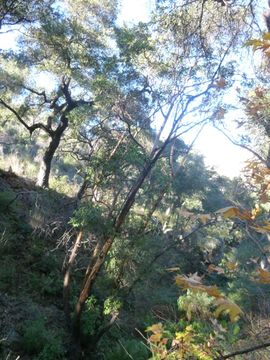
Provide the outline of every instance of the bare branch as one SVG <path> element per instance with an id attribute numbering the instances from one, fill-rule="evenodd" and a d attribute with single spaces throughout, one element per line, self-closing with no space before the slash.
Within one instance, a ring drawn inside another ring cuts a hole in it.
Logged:
<path id="1" fill-rule="evenodd" d="M 136 139 L 136 135 L 137 135 L 139 131 L 137 130 L 135 135 L 132 134 L 132 132 L 131 127 L 129 123 L 125 123 L 127 124 L 127 127 L 128 133 L 130 137 L 137 145 L 139 147 L 144 151 L 145 151 L 145 149 L 141 143 Z"/>
<path id="2" fill-rule="evenodd" d="M 130 293 L 137 283 L 147 274 L 149 274 L 149 272 L 153 265 L 156 261 L 170 250 L 171 250 L 179 245 L 179 242 L 175 241 L 173 241 L 173 242 L 164 247 L 160 252 L 155 255 L 152 259 L 143 269 L 139 274 L 137 278 L 135 279 L 127 290 L 127 294 L 131 294 Z M 203 228 L 213 225 L 217 222 L 215 218 L 204 224 L 200 223 L 199 225 L 195 227 L 189 232 L 184 235 L 181 239 L 182 243 L 183 242 L 191 236 Z"/>
<path id="3" fill-rule="evenodd" d="M 265 159 L 252 149 L 246 145 L 244 144 L 242 144 L 232 139 L 225 131 L 218 127 L 219 126 L 214 125 L 215 128 L 219 131 L 233 144 L 239 147 L 243 148 L 251 153 L 256 157 L 263 163 L 267 166 L 267 161 Z"/>
<path id="4" fill-rule="evenodd" d="M 270 346 L 270 341 L 259 345 L 257 345 L 244 349 L 236 351 L 230 354 L 224 355 L 216 358 L 213 360 L 223 360 L 234 357 L 238 355 L 240 355 L 248 353 L 265 348 Z"/>
<path id="5" fill-rule="evenodd" d="M 45 91 L 46 90 L 40 91 L 40 92 L 25 85 L 22 85 L 23 88 L 30 92 L 39 96 L 42 96 L 44 99 L 44 103 L 50 103 L 51 101 L 51 100 L 47 98 Z"/>
<path id="6" fill-rule="evenodd" d="M 51 136 L 54 133 L 48 127 L 41 123 L 37 123 L 30 126 L 25 122 L 16 110 L 9 105 L 2 99 L 0 99 L 0 104 L 1 104 L 14 114 L 19 122 L 32 134 L 36 129 L 41 129 L 43 130 Z"/>

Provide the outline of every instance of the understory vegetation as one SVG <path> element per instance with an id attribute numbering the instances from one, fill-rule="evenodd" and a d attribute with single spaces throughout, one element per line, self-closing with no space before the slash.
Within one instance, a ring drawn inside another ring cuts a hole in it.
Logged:
<path id="1" fill-rule="evenodd" d="M 165 360 L 270 359 L 270 221 L 269 217 L 270 205 L 270 99 L 269 76 L 270 37 L 270 8 L 263 10 L 261 2 L 254 0 L 157 0 L 148 22 L 126 24 L 119 20 L 121 7 L 116 0 L 13 0 L 1 0 L 0 5 L 0 96 L 0 359 L 7 360 L 130 360 Z M 249 151 L 250 159 L 238 177 L 230 178 L 205 165 L 204 158 L 193 146 L 207 127 L 214 127 L 235 145 Z"/>

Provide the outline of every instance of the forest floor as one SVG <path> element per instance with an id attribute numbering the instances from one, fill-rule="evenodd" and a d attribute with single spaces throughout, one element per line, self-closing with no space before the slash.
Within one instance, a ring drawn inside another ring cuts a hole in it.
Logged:
<path id="1" fill-rule="evenodd" d="M 18 176 L 11 172 L 0 171 L 0 317 L 0 359 L 6 360 L 51 359 L 63 359 L 66 344 L 62 340 L 68 337 L 64 334 L 66 325 L 62 305 L 62 274 L 61 270 L 64 259 L 63 247 L 59 246 L 64 229 L 74 206 L 74 199 L 51 190 L 46 190 L 36 187 L 33 181 Z"/>

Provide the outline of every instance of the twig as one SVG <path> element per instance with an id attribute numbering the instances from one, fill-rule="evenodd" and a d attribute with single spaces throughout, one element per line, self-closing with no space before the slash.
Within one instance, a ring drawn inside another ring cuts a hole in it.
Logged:
<path id="1" fill-rule="evenodd" d="M 238 355 L 240 355 L 255 351 L 261 349 L 265 348 L 270 346 L 270 341 L 259 345 L 257 345 L 253 346 L 245 349 L 239 350 L 229 354 L 221 356 L 221 357 L 214 358 L 214 360 L 222 360 L 237 356 Z"/>
<path id="2" fill-rule="evenodd" d="M 265 159 L 252 149 L 246 145 L 244 144 L 242 144 L 232 139 L 225 131 L 218 127 L 219 126 L 214 125 L 215 128 L 219 131 L 234 145 L 242 148 L 248 151 L 254 155 L 256 157 L 264 164 L 267 166 L 268 166 L 267 161 Z"/>
<path id="3" fill-rule="evenodd" d="M 118 342 L 122 348 L 123 348 L 125 352 L 128 356 L 130 359 L 134 360 L 134 358 L 132 356 L 127 350 L 121 342 L 119 339 Z"/>

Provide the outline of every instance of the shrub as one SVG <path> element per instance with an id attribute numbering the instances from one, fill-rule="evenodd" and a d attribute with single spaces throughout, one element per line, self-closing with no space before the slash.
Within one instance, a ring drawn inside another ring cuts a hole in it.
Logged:
<path id="1" fill-rule="evenodd" d="M 15 199 L 16 199 L 16 195 L 12 192 L 8 191 L 4 191 L 0 193 L 0 211 L 6 211 L 10 206 L 14 205 Z"/>
<path id="2" fill-rule="evenodd" d="M 35 360 L 57 360 L 64 359 L 64 351 L 61 336 L 57 334 L 46 329 L 46 325 L 44 319 L 40 318 L 30 322 L 26 322 L 24 329 L 24 333 L 22 342 L 22 346 L 26 353 L 30 355 L 35 355 Z"/>
<path id="3" fill-rule="evenodd" d="M 120 340 L 119 343 L 105 354 L 105 359 L 108 360 L 128 360 L 132 359 L 141 360 L 145 360 L 149 359 L 150 352 L 149 351 L 145 344 L 144 344 L 140 341 L 133 339 L 129 340 Z"/>
<path id="4" fill-rule="evenodd" d="M 101 311 L 100 307 L 97 303 L 97 299 L 93 296 L 90 296 L 87 300 L 85 304 L 85 310 L 82 316 L 82 331 L 84 335 L 88 337 L 89 336 L 94 335 L 96 329 L 100 323 L 100 319 Z"/>
<path id="5" fill-rule="evenodd" d="M 43 350 L 47 343 L 47 335 L 48 335 L 47 331 L 45 327 L 45 323 L 43 319 L 41 318 L 40 318 L 30 322 L 27 322 L 25 325 L 22 345 L 24 350 L 29 354 L 31 354 L 31 355 L 40 353 Z"/>

